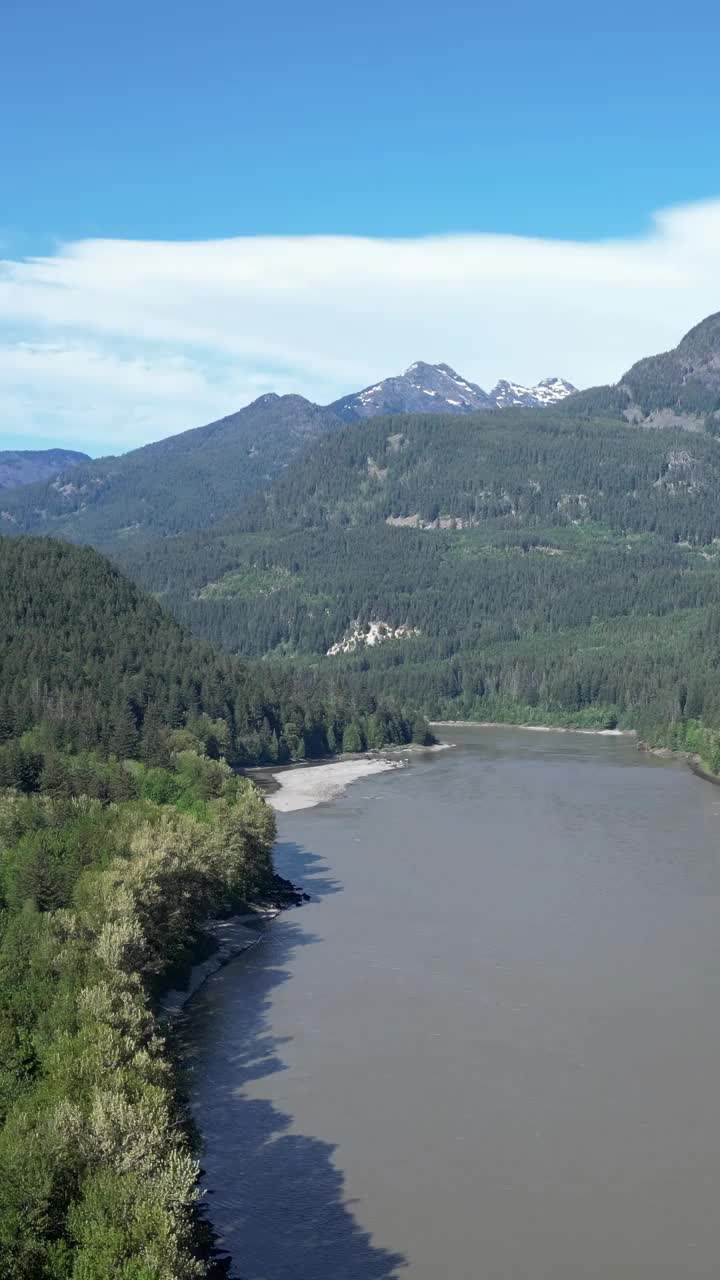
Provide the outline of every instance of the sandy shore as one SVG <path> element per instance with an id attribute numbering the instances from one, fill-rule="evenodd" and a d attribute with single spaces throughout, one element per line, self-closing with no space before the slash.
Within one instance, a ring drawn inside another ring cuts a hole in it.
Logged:
<path id="1" fill-rule="evenodd" d="M 405 761 L 379 757 L 346 760 L 320 765 L 286 769 L 271 774 L 279 788 L 265 796 L 268 802 L 277 812 L 289 812 L 312 807 L 335 799 L 344 793 L 348 785 L 363 778 L 385 771 L 404 767 Z"/>
<path id="2" fill-rule="evenodd" d="M 580 728 L 576 727 L 535 725 L 495 722 L 484 722 L 450 720 L 431 722 L 431 728 L 491 728 L 514 729 L 530 731 L 558 733 L 573 733 L 598 736 L 615 737 L 636 737 L 636 730 Z"/>

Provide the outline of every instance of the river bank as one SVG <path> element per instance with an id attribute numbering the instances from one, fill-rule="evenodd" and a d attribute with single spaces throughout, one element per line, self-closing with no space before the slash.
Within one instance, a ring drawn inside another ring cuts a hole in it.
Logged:
<path id="1" fill-rule="evenodd" d="M 442 728 L 508 729 L 538 732 L 565 734 L 569 733 L 608 737 L 636 737 L 636 731 L 631 729 L 604 729 L 569 726 L 561 726 L 526 724 L 518 724 L 509 722 L 449 720 L 429 721 L 431 729 Z"/>
<path id="2" fill-rule="evenodd" d="M 158 1003 L 158 1009 L 161 1016 L 172 1019 L 180 1013 L 188 1002 L 212 975 L 258 943 L 263 935 L 261 924 L 263 919 L 272 919 L 278 914 L 278 910 L 262 912 L 248 912 L 221 920 L 212 921 L 207 927 L 206 932 L 215 944 L 211 954 L 191 967 L 186 982 L 163 993 Z"/>
<path id="3" fill-rule="evenodd" d="M 698 778 L 720 787 L 720 777 L 707 769 L 702 759 L 697 753 L 673 749 L 668 747 L 654 747 L 639 738 L 635 729 L 604 729 L 563 726 L 516 724 L 506 722 L 443 720 L 429 722 L 432 729 L 453 728 L 465 728 L 517 730 L 558 734 L 579 734 L 598 737 L 627 738 L 636 738 L 638 751 L 663 759 L 673 759 L 679 762 L 683 761 Z"/>
<path id="4" fill-rule="evenodd" d="M 277 876 L 278 902 L 271 905 L 265 902 L 249 906 L 242 914 L 209 922 L 205 930 L 214 945 L 211 953 L 191 966 L 184 981 L 164 992 L 159 1002 L 159 1011 L 166 1018 L 176 1017 L 211 976 L 260 942 L 264 935 L 263 923 L 271 921 L 286 907 L 299 904 L 305 896 L 301 890 Z M 288 813 L 302 810 L 340 798 L 351 783 L 376 774 L 405 767 L 407 761 L 377 756 L 359 756 L 327 763 L 296 765 L 273 771 L 269 776 L 271 784 L 264 788 L 266 801 L 277 813 Z M 255 781 L 266 782 L 263 771 L 247 771 L 251 776 L 255 772 Z M 433 747 L 422 750 L 437 750 Z"/>
<path id="5" fill-rule="evenodd" d="M 208 979 L 230 962 L 258 944 L 265 935 L 265 925 L 271 922 L 284 910 L 301 904 L 307 897 L 303 890 L 275 873 L 271 892 L 266 894 L 256 902 L 250 903 L 240 912 L 232 916 L 210 920 L 204 928 L 203 949 L 211 948 L 201 959 L 196 953 L 195 963 L 191 963 L 179 982 L 163 991 L 158 1001 L 158 1011 L 161 1016 L 171 1019 L 177 1016 Z"/>
<path id="6" fill-rule="evenodd" d="M 270 776 L 272 783 L 266 792 L 266 800 L 276 812 L 287 813 L 309 808 L 339 798 L 351 783 L 382 772 L 405 767 L 405 761 L 381 757 L 357 757 L 316 765 L 291 766 L 273 772 Z"/>

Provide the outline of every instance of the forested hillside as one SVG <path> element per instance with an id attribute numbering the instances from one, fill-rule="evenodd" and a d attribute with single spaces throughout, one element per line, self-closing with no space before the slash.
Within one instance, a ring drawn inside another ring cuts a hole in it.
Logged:
<path id="1" fill-rule="evenodd" d="M 514 718 L 637 725 L 654 735 L 690 714 L 720 725 L 716 639 L 720 602 L 720 455 L 715 439 L 678 430 L 636 431 L 623 421 L 572 419 L 559 411 L 509 411 L 463 416 L 412 415 L 368 421 L 316 442 L 268 491 L 248 502 L 244 517 L 209 536 L 170 540 L 124 562 L 128 570 L 192 628 L 226 650 L 275 655 L 315 670 L 341 670 L 366 691 L 408 699 L 434 717 Z M 328 649 L 372 622 L 405 629 L 405 637 L 370 646 L 358 642 L 347 656 L 326 657 Z"/>
<path id="2" fill-rule="evenodd" d="M 97 752 L 103 757 L 140 758 L 153 763 L 163 763 L 169 752 L 168 731 L 239 764 L 323 755 L 341 748 L 347 726 L 359 731 L 363 746 L 369 715 L 374 739 L 403 742 L 413 730 L 402 718 L 347 691 L 341 679 L 296 676 L 217 655 L 207 644 L 192 639 L 157 603 L 143 594 L 96 552 L 49 539 L 0 539 L 0 573 L 3 607 L 0 623 L 0 739 L 10 742 L 5 758 L 26 733 L 41 752 Z"/>
<path id="3" fill-rule="evenodd" d="M 0 533 L 46 533 L 107 549 L 152 538 L 211 527 L 229 513 L 237 511 L 244 496 L 266 485 L 298 453 L 309 438 L 340 425 L 333 415 L 299 396 L 267 395 L 224 419 L 132 451 L 120 457 L 100 458 L 62 472 L 56 479 L 4 492 L 0 512 Z"/>
<path id="4" fill-rule="evenodd" d="M 61 462 L 53 469 L 39 472 L 42 483 L 29 484 L 35 476 L 18 472 L 12 489 L 5 493 L 0 508 L 0 533 L 46 533 L 108 551 L 137 546 L 157 538 L 208 529 L 242 510 L 246 497 L 268 486 L 317 436 L 334 432 L 346 421 L 405 409 L 417 412 L 465 413 L 482 405 L 503 409 L 509 404 L 553 404 L 574 389 L 559 379 L 548 379 L 533 389 L 501 382 L 489 396 L 444 365 L 433 366 L 418 362 L 399 378 L 390 379 L 327 406 L 317 405 L 297 395 L 266 395 L 226 418 L 116 457 L 99 458 L 71 470 Z M 0 453 L 0 488 L 3 483 L 2 457 Z"/>
<path id="5" fill-rule="evenodd" d="M 0 490 L 30 484 L 56 476 L 60 473 L 90 460 L 87 454 L 65 449 L 51 449 L 47 450 L 0 450 Z"/>
<path id="6" fill-rule="evenodd" d="M 195 1143 L 159 1015 L 159 997 L 213 947 L 208 920 L 289 891 L 273 874 L 274 817 L 254 785 L 234 772 L 230 762 L 275 761 L 426 736 L 423 720 L 410 721 L 336 676 L 292 675 L 216 656 L 207 644 L 195 640 L 96 552 L 49 538 L 0 539 L 0 1203 L 0 1276 L 13 1280 L 191 1280 L 227 1274 L 215 1253 L 212 1232 L 198 1209 L 199 1191 Z"/>
<path id="7" fill-rule="evenodd" d="M 198 1211 L 198 1171 L 192 1134 L 157 1015 L 157 995 L 203 945 L 206 920 L 274 888 L 271 851 L 274 833 L 273 817 L 252 784 L 233 775 L 219 748 L 236 744 L 236 727 L 248 693 L 239 664 L 215 659 L 206 646 L 193 641 L 94 552 L 40 539 L 2 540 L 0 544 L 0 689 L 3 699 L 0 715 L 0 1274 L 10 1280 L 109 1280 L 190 1280 L 226 1272 L 215 1264 L 212 1232 Z"/>
<path id="8" fill-rule="evenodd" d="M 694 431 L 706 430 L 712 434 L 720 434 L 720 312 L 708 317 L 688 332 L 678 345 L 671 351 L 642 359 L 632 366 L 616 385 L 592 388 L 570 397 L 564 404 L 571 415 L 585 414 L 591 416 L 606 414 L 624 418 L 633 424 L 654 427 L 681 426 Z"/>

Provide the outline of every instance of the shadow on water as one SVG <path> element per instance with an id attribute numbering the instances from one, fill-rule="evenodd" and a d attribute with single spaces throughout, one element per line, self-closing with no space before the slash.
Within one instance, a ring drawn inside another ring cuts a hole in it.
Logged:
<path id="1" fill-rule="evenodd" d="M 307 893 L 312 900 L 320 900 L 325 897 L 342 891 L 342 884 L 328 874 L 327 864 L 321 856 L 291 841 L 280 841 L 275 845 L 274 858 L 276 870 L 290 879 Z"/>
<path id="2" fill-rule="evenodd" d="M 270 1011 L 274 989 L 292 978 L 291 963 L 297 949 L 320 941 L 303 927 L 302 907 L 271 925 L 261 944 L 216 975 L 192 1003 L 186 1042 L 194 1116 L 204 1139 L 203 1178 L 209 1193 L 209 1212 L 224 1248 L 233 1256 L 231 1274 L 241 1280 L 395 1280 L 408 1263 L 402 1254 L 379 1248 L 353 1217 L 353 1204 L 346 1197 L 343 1174 L 333 1165 L 334 1144 L 290 1132 L 294 1119 L 270 1102 L 246 1096 L 248 1085 L 287 1069 L 281 1053 L 287 1040 L 271 1032 Z M 319 855 L 287 842 L 277 848 L 277 866 L 316 900 L 342 890 Z"/>

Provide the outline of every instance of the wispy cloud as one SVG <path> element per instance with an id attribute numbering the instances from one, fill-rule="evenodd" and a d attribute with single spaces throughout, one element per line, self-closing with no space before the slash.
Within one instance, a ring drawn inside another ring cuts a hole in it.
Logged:
<path id="1" fill-rule="evenodd" d="M 232 411 L 266 390 L 298 391 L 322 402 L 403 368 L 416 359 L 446 360 L 484 386 L 508 376 L 527 383 L 557 372 L 581 386 L 616 379 L 634 358 L 673 345 L 688 327 L 720 306 L 720 204 L 719 200 L 658 213 L 645 236 L 631 240 L 583 243 L 480 234 L 404 240 L 379 240 L 345 237 L 251 237 L 199 243 L 92 241 L 61 245 L 53 255 L 5 261 L 0 265 L 0 420 L 9 432 L 94 444 L 96 448 L 127 448 Z"/>

